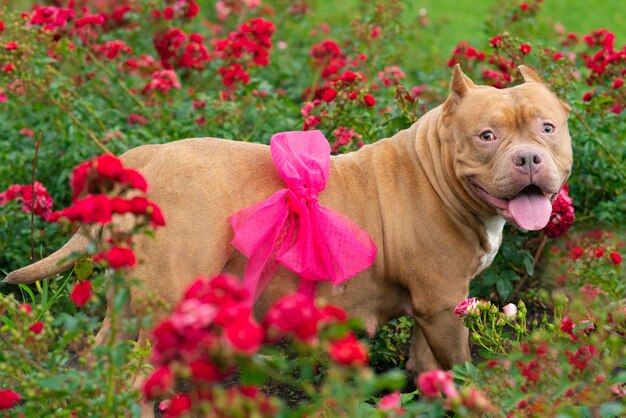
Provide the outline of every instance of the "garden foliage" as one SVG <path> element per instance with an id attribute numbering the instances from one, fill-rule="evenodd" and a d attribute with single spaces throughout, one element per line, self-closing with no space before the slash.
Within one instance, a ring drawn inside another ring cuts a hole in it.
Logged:
<path id="1" fill-rule="evenodd" d="M 541 13 L 542 1 L 503 1 L 484 24 L 490 41 L 483 45 L 461 42 L 451 51 L 434 51 L 427 46 L 441 28 L 423 13 L 412 17 L 402 1 L 380 0 L 355 4 L 353 15 L 327 23 L 316 18 L 317 3 L 306 0 L 220 0 L 212 3 L 189 0 L 55 0 L 24 9 L 0 8 L 0 269 L 6 273 L 60 247 L 77 227 L 90 235 L 89 253 L 79 254 L 72 272 L 32 286 L 0 286 L 0 408 L 30 416 L 139 415 L 141 401 L 157 401 L 165 416 L 180 416 L 192 411 L 212 416 L 411 416 L 417 413 L 512 416 L 571 416 L 624 414 L 625 383 L 626 285 L 622 261 L 626 215 L 626 85 L 626 46 L 618 44 L 611 30 L 600 28 L 590 33 L 570 33 Z M 138 263 L 131 237 L 167 225 L 156 204 L 147 199 L 145 179 L 114 157 L 133 147 L 191 137 L 220 137 L 266 143 L 276 131 L 319 129 L 328 137 L 334 154 L 349 152 L 406 128 L 427 111 L 446 100 L 450 68 L 457 63 L 477 82 L 503 88 L 522 82 L 517 65 L 532 65 L 554 92 L 571 107 L 569 126 L 574 148 L 574 172 L 553 206 L 552 220 L 544 231 L 531 233 L 508 228 L 495 264 L 472 283 L 472 299 L 460 303 L 457 310 L 481 356 L 477 364 L 422 374 L 414 381 L 418 390 L 407 389 L 403 372 L 385 369 L 404 364 L 411 322 L 403 317 L 382 330 L 369 349 L 360 337 L 360 324 L 332 305 L 315 306 L 292 295 L 278 301 L 265 318 L 252 319 L 240 302 L 244 298 L 236 280 L 228 277 L 198 278 L 165 323 L 155 324 L 153 346 L 127 342 L 138 324 L 118 316 L 129 297 L 128 288 L 142 285 L 123 275 L 124 269 Z M 110 292 L 115 332 L 94 338 Z M 296 399 L 271 393 L 276 384 L 296 390 Z M 137 219 L 132 229 L 117 228 L 121 216 Z M 138 376 L 149 377 L 139 392 L 131 386 Z M 98 240 L 93 226 L 105 228 L 108 240 Z M 142 366 L 148 357 L 155 368 Z"/>

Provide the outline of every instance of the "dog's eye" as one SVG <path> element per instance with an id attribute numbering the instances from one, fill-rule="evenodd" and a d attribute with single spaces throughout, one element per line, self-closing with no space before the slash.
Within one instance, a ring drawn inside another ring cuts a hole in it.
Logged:
<path id="1" fill-rule="evenodd" d="M 486 141 L 492 141 L 496 139 L 495 134 L 491 131 L 488 130 L 488 131 L 481 132 L 479 136 L 481 140 Z"/>
<path id="2" fill-rule="evenodd" d="M 542 129 L 541 129 L 543 133 L 552 133 L 555 131 L 555 127 L 553 124 L 549 123 L 545 123 L 542 125 Z"/>

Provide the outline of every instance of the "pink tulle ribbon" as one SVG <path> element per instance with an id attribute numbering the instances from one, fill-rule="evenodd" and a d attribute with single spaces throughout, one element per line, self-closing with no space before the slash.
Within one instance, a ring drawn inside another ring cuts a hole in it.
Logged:
<path id="1" fill-rule="evenodd" d="M 262 202 L 239 211 L 229 218 L 234 232 L 233 245 L 249 259 L 242 284 L 249 292 L 251 304 L 256 300 L 275 273 L 279 263 L 301 276 L 299 292 L 314 298 L 315 282 L 325 280 L 337 286 L 372 265 L 376 255 L 376 246 L 368 234 L 348 218 L 319 204 L 318 195 L 326 186 L 330 169 L 330 147 L 322 132 L 317 131 L 300 131 L 279 133 L 273 136 L 270 145 L 271 155 L 277 169 L 288 188 L 279 190 Z"/>

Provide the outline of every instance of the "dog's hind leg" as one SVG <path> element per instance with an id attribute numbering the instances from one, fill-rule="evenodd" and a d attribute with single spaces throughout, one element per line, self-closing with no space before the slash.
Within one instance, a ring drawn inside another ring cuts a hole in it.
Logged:
<path id="1" fill-rule="evenodd" d="M 130 302 L 127 300 L 120 311 L 116 312 L 117 317 L 115 331 L 113 335 L 116 343 L 126 341 L 136 341 L 138 337 L 138 331 L 128 329 L 123 322 L 128 322 L 134 316 L 130 307 Z M 112 318 L 113 314 L 113 289 L 110 289 L 107 295 L 107 310 L 101 326 L 95 338 L 95 347 L 100 346 L 108 342 L 111 337 L 113 322 Z"/>

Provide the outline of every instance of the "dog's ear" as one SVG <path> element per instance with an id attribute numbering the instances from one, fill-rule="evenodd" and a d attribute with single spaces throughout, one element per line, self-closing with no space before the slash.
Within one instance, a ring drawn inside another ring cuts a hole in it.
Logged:
<path id="1" fill-rule="evenodd" d="M 474 83 L 469 77 L 465 75 L 461 69 L 460 65 L 457 63 L 454 67 L 450 85 L 450 93 L 455 95 L 460 98 L 469 90 L 476 87 Z"/>
<path id="2" fill-rule="evenodd" d="M 521 64 L 518 68 L 526 84 L 527 83 L 537 83 L 541 84 L 546 87 L 548 87 L 539 76 L 535 70 L 530 67 Z M 560 98 L 559 101 L 565 112 L 568 113 L 571 111 L 571 107 L 567 103 Z"/>
<path id="3" fill-rule="evenodd" d="M 523 65 L 519 65 L 518 68 L 523 78 L 526 83 L 534 83 L 545 84 L 541 78 L 539 76 L 535 70 L 530 67 Z"/>
<path id="4" fill-rule="evenodd" d="M 459 64 L 456 64 L 453 70 L 453 73 L 450 84 L 450 93 L 443 107 L 444 118 L 452 112 L 462 97 L 470 90 L 477 87 L 476 86 L 473 81 L 467 76 L 462 71 Z"/>

